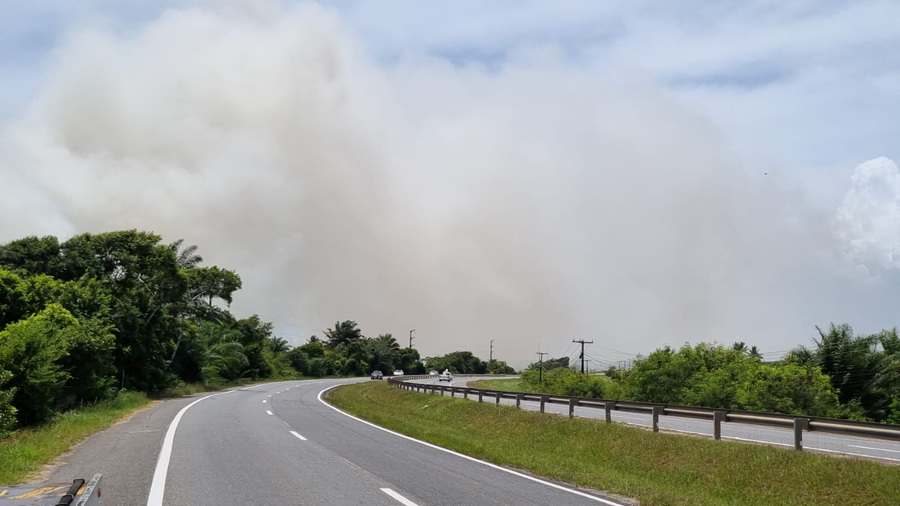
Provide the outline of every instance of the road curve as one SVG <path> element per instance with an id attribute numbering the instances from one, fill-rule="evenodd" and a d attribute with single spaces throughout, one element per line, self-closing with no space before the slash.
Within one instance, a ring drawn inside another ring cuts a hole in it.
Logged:
<path id="1" fill-rule="evenodd" d="M 622 504 L 617 500 L 539 480 L 395 434 L 352 417 L 319 400 L 320 393 L 332 386 L 359 380 L 320 380 L 270 383 L 211 396 L 184 409 L 174 429 L 168 450 L 164 443 L 151 488 L 162 491 L 155 497 L 151 494 L 148 505 L 247 504 L 406 506 L 440 505 L 444 506 L 535 505 L 560 504 L 573 505 Z M 160 468 L 165 457 L 164 484 L 160 484 Z"/>

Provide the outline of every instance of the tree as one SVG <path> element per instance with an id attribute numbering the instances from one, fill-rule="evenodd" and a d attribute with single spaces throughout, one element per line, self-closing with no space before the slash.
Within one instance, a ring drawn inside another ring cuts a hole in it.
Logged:
<path id="1" fill-rule="evenodd" d="M 185 300 L 186 286 L 180 274 L 174 251 L 171 247 L 160 243 L 160 236 L 133 230 L 92 235 L 84 234 L 73 237 L 60 246 L 60 256 L 50 274 L 63 281 L 72 281 L 87 276 L 97 279 L 111 296 L 110 321 L 113 325 L 116 338 L 115 363 L 117 371 L 126 371 L 125 383 L 127 387 L 148 391 L 158 390 L 170 384 L 173 379 L 168 367 L 180 329 L 178 318 Z"/>
<path id="2" fill-rule="evenodd" d="M 170 244 L 170 246 L 176 255 L 176 260 L 177 264 L 180 269 L 191 269 L 197 267 L 203 260 L 202 256 L 195 254 L 195 253 L 198 248 L 196 245 L 192 245 L 180 250 L 181 246 L 183 243 L 183 239 L 180 239 Z"/>
<path id="3" fill-rule="evenodd" d="M 24 318 L 32 312 L 28 299 L 28 293 L 24 288 L 24 280 L 18 275 L 12 272 L 0 268 L 0 329 L 3 329 L 8 324 Z"/>
<path id="4" fill-rule="evenodd" d="M 16 416 L 17 410 L 12 404 L 16 389 L 12 388 L 10 389 L 0 389 L 0 438 L 1 439 L 12 434 L 17 424 L 17 420 Z M 0 369 L 0 388 L 1 388 L 13 377 L 11 372 Z"/>
<path id="5" fill-rule="evenodd" d="M 38 274 L 51 272 L 60 255 L 60 246 L 56 237 L 50 236 L 39 238 L 34 235 L 0 246 L 0 266 L 26 274 Z"/>
<path id="6" fill-rule="evenodd" d="M 325 348 L 323 343 L 318 340 L 313 340 L 311 338 L 309 342 L 297 348 L 307 355 L 310 358 L 316 358 L 324 356 Z"/>
<path id="7" fill-rule="evenodd" d="M 58 305 L 51 305 L 45 310 L 22 321 L 10 324 L 0 334 L 0 371 L 9 371 L 7 388 L 14 392 L 12 402 L 18 413 L 18 419 L 21 424 L 39 423 L 48 419 L 55 411 L 60 394 L 69 376 L 58 362 L 66 353 L 62 331 L 77 322 L 64 308 Z"/>
<path id="8" fill-rule="evenodd" d="M 285 339 L 275 336 L 267 339 L 267 347 L 271 352 L 276 353 L 284 353 L 290 350 L 290 346 L 289 342 Z"/>
<path id="9" fill-rule="evenodd" d="M 891 350 L 895 349 L 895 342 L 900 346 L 900 338 L 896 338 L 896 330 L 865 336 L 855 336 L 851 326 L 846 324 L 836 325 L 832 323 L 827 332 L 816 326 L 820 339 L 814 340 L 816 347 L 813 351 L 803 347 L 792 350 L 785 359 L 787 363 L 819 367 L 829 378 L 832 386 L 837 393 L 840 404 L 847 407 L 856 402 L 862 406 L 869 418 L 883 421 L 888 415 L 889 408 L 893 395 L 897 392 L 890 377 L 892 355 L 878 350 L 879 345 Z"/>
<path id="10" fill-rule="evenodd" d="M 838 406 L 838 400 L 827 376 L 817 367 L 806 367 L 793 364 L 788 364 L 781 367 L 775 367 L 768 365 L 760 365 L 742 385 L 737 394 L 737 401 L 741 409 L 757 411 L 817 416 L 830 416 Z"/>
<path id="11" fill-rule="evenodd" d="M 561 367 L 568 368 L 570 363 L 570 358 L 567 356 L 556 358 L 551 358 L 547 360 L 532 363 L 526 368 L 528 369 L 537 370 L 541 368 L 545 371 Z"/>
<path id="12" fill-rule="evenodd" d="M 346 320 L 342 322 L 336 322 L 333 329 L 328 329 L 324 332 L 327 338 L 326 347 L 329 349 L 340 352 L 353 342 L 361 340 L 363 336 L 355 321 Z"/>
<path id="13" fill-rule="evenodd" d="M 487 364 L 476 357 L 469 351 L 456 351 L 440 357 L 430 357 L 426 358 L 426 368 L 441 371 L 447 369 L 456 374 L 483 374 L 487 372 Z"/>
<path id="14" fill-rule="evenodd" d="M 291 366 L 299 373 L 303 375 L 309 375 L 309 357 L 302 349 L 298 347 L 287 352 L 286 355 Z"/>
<path id="15" fill-rule="evenodd" d="M 201 268 L 182 269 L 180 273 L 186 284 L 189 304 L 195 307 L 197 303 L 202 302 L 209 306 L 213 306 L 213 301 L 217 299 L 224 301 L 229 307 L 232 302 L 233 293 L 242 287 L 242 282 L 240 276 L 232 271 L 214 266 L 213 267 Z"/>

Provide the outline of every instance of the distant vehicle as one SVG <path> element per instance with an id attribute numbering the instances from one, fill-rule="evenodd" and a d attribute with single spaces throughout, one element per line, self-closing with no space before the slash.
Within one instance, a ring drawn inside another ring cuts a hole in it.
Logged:
<path id="1" fill-rule="evenodd" d="M 450 372 L 446 371 L 440 375 L 439 378 L 439 382 L 443 381 L 452 382 L 453 378 L 453 376 Z"/>
<path id="2" fill-rule="evenodd" d="M 399 370 L 395 370 L 393 374 L 395 376 L 403 376 L 404 374 L 403 370 L 397 369 Z"/>
<path id="3" fill-rule="evenodd" d="M 432 370 L 428 373 L 433 376 L 435 375 L 439 375 L 438 371 L 434 370 Z"/>
<path id="4" fill-rule="evenodd" d="M 376 370 L 371 373 L 371 379 L 375 380 L 379 380 L 383 379 L 383 374 L 380 370 Z"/>

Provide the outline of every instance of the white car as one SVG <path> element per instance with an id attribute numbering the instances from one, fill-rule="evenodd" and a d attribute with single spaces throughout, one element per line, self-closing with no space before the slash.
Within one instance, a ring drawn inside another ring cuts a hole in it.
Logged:
<path id="1" fill-rule="evenodd" d="M 452 382 L 453 378 L 453 377 L 452 373 L 447 372 L 443 372 L 439 377 L 439 382 L 445 381 L 450 382 Z"/>
<path id="2" fill-rule="evenodd" d="M 433 376 L 439 375 L 438 371 L 434 370 L 431 370 L 429 374 Z"/>
<path id="3" fill-rule="evenodd" d="M 404 374 L 403 370 L 398 370 L 400 369 L 396 370 L 393 373 L 394 376 L 403 376 Z"/>

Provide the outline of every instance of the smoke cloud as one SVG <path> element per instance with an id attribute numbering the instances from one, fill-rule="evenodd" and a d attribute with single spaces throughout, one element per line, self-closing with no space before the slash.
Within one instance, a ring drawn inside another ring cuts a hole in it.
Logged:
<path id="1" fill-rule="evenodd" d="M 895 325 L 884 299 L 895 292 L 884 276 L 899 265 L 885 236 L 897 237 L 900 175 L 890 160 L 876 160 L 857 167 L 850 192 L 838 212 L 818 209 L 785 180 L 735 156 L 717 128 L 638 75 L 610 68 L 605 78 L 583 72 L 552 51 L 528 51 L 497 68 L 452 64 L 442 59 L 413 56 L 388 65 L 377 62 L 335 13 L 313 5 L 247 11 L 200 9 L 170 10 L 138 31 L 123 33 L 107 26 L 84 27 L 70 34 L 55 52 L 47 77 L 25 114 L 4 126 L 0 154 L 0 241 L 50 233 L 65 238 L 78 233 L 137 228 L 196 245 L 208 263 L 238 270 L 245 283 L 232 308 L 239 314 L 259 313 L 297 346 L 340 319 L 355 319 L 368 336 L 391 331 L 402 344 L 413 327 L 423 357 L 464 349 L 486 358 L 490 339 L 495 339 L 495 357 L 520 367 L 535 359 L 539 345 L 553 356 L 563 355 L 573 338 L 595 340 L 596 368 L 626 357 L 610 350 L 644 353 L 667 343 L 743 340 L 773 354 L 807 342 L 814 325 L 843 320 L 878 328 Z"/>

